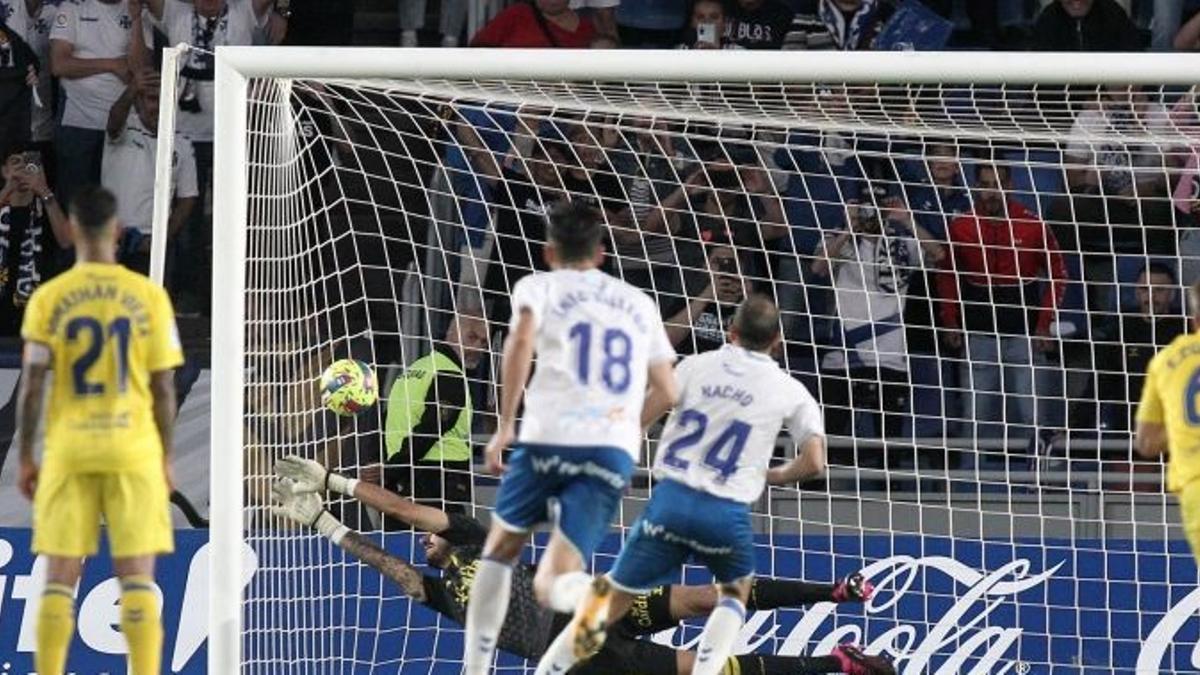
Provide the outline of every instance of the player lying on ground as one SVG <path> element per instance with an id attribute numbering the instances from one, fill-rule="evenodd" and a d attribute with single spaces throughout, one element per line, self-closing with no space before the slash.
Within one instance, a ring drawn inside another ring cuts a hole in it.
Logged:
<path id="1" fill-rule="evenodd" d="M 461 624 L 465 619 L 467 602 L 488 529 L 471 517 L 420 505 L 380 487 L 330 472 L 317 462 L 289 456 L 279 461 L 276 472 L 283 478 L 276 486 L 277 514 L 306 526 L 312 526 L 348 553 L 362 560 L 396 583 L 413 599 Z M 628 615 L 611 629 L 610 636 L 597 656 L 572 672 L 600 675 L 685 675 L 691 672 L 695 654 L 636 638 L 676 627 L 681 620 L 708 615 L 718 601 L 715 586 L 662 586 L 634 599 Z M 409 562 L 384 550 L 367 537 L 342 525 L 325 507 L 319 493 L 325 490 L 353 497 L 388 516 L 430 533 L 422 540 L 428 566 L 442 570 L 442 577 L 423 574 Z M 571 617 L 541 608 L 534 599 L 533 565 L 519 565 L 514 569 L 513 596 L 499 638 L 499 649 L 533 661 L 541 657 L 549 643 Z M 765 578 L 754 580 L 747 608 L 757 610 L 794 607 L 817 602 L 859 602 L 870 597 L 874 588 L 857 573 L 831 585 Z M 728 664 L 729 672 L 745 675 L 782 675 L 798 673 L 874 673 L 860 666 L 861 650 L 844 644 L 825 657 L 789 657 L 753 654 L 731 657 Z"/>
<path id="2" fill-rule="evenodd" d="M 570 628 L 559 634 L 538 665 L 537 675 L 561 674 L 596 651 L 605 639 L 608 622 L 622 619 L 638 595 L 676 576 L 689 558 L 706 565 L 719 585 L 721 597 L 709 617 L 699 642 L 693 675 L 720 675 L 743 623 L 753 583 L 755 562 L 750 506 L 760 497 L 766 484 L 785 485 L 820 477 L 825 471 L 825 441 L 820 408 L 804 386 L 781 369 L 770 354 L 781 343 L 779 312 L 771 300 L 758 294 L 744 300 L 735 312 L 728 345 L 684 359 L 675 370 L 680 393 L 678 401 L 652 394 L 647 400 L 643 422 L 652 422 L 673 406 L 675 410 L 665 426 L 652 473 L 657 481 L 647 507 L 632 529 L 610 574 L 596 578 L 586 600 L 580 604 Z M 769 468 L 778 436 L 785 423 L 796 448 L 795 458 L 784 466 Z M 861 672 L 894 673 L 886 658 L 857 654 Z"/>

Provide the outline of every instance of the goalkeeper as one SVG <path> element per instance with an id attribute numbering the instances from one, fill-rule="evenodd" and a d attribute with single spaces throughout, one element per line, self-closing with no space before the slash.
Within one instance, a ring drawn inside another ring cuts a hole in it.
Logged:
<path id="1" fill-rule="evenodd" d="M 449 513 L 408 500 L 377 485 L 335 474 L 316 462 L 291 455 L 277 461 L 273 513 L 302 525 L 311 526 L 338 546 L 398 584 L 413 599 L 461 624 L 465 621 L 466 607 L 487 530 L 481 522 L 459 513 Z M 612 630 L 599 655 L 571 672 L 600 675 L 685 675 L 691 672 L 694 654 L 637 638 L 675 627 L 681 620 L 705 616 L 714 608 L 718 597 L 714 586 L 673 586 L 658 588 L 634 599 L 632 610 Z M 393 518 L 430 533 L 422 539 L 428 566 L 442 570 L 442 576 L 425 575 L 410 563 L 386 551 L 365 536 L 346 527 L 327 511 L 318 493 L 325 490 L 352 497 Z M 514 571 L 512 600 L 498 641 L 501 649 L 534 662 L 571 618 L 540 607 L 533 596 L 533 566 L 519 565 Z M 842 645 L 825 657 L 789 657 L 753 654 L 731 657 L 726 672 L 744 675 L 778 675 L 806 673 L 894 674 L 894 670 L 883 658 L 864 655 L 856 645 Z M 870 598 L 874 588 L 858 573 L 831 585 L 756 577 L 746 609 L 772 609 L 818 602 L 860 602 Z"/>

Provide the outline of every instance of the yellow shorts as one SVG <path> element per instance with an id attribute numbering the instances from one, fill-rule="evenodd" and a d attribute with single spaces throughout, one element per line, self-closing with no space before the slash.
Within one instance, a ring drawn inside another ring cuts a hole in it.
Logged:
<path id="1" fill-rule="evenodd" d="M 121 558 L 173 552 L 174 545 L 167 488 L 161 465 L 151 462 L 146 467 L 114 473 L 72 473 L 44 469 L 39 478 L 34 500 L 32 549 L 35 553 L 58 556 L 79 557 L 95 555 L 98 550 L 101 515 L 107 525 L 112 557 Z"/>

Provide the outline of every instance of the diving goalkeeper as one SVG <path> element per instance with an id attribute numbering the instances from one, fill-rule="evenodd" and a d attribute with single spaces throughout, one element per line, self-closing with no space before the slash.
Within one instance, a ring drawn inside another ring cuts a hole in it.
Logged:
<path id="1" fill-rule="evenodd" d="M 461 624 L 465 621 L 467 600 L 488 528 L 468 516 L 414 503 L 377 485 L 338 475 L 316 462 L 291 455 L 277 461 L 273 511 L 279 516 L 315 529 L 338 546 L 398 584 L 412 599 Z M 716 587 L 675 585 L 656 589 L 633 600 L 633 609 L 612 630 L 599 655 L 571 671 L 578 674 L 607 675 L 686 675 L 691 672 L 694 654 L 637 638 L 675 627 L 683 619 L 706 616 L 716 605 Z M 441 577 L 422 573 L 412 564 L 384 550 L 368 538 L 346 527 L 327 511 L 320 493 L 326 490 L 354 498 L 388 516 L 428 533 L 422 542 L 428 566 L 442 570 Z M 571 620 L 569 615 L 558 615 L 539 606 L 533 594 L 533 566 L 521 565 L 514 569 L 513 596 L 498 642 L 501 649 L 536 663 L 555 636 Z M 841 645 L 824 657 L 789 657 L 753 654 L 731 657 L 726 671 L 743 675 L 780 675 L 800 673 L 848 673 L 862 675 L 892 675 L 895 671 L 883 658 L 866 655 L 855 645 Z M 818 602 L 860 602 L 870 598 L 874 588 L 858 573 L 831 585 L 756 577 L 747 606 L 749 610 L 789 607 Z"/>

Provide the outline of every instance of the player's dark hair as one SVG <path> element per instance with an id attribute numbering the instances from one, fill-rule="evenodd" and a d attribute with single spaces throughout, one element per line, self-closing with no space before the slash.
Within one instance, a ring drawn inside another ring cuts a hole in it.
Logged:
<path id="1" fill-rule="evenodd" d="M 117 212 L 117 202 L 115 196 L 107 190 L 97 185 L 90 185 L 79 190 L 73 196 L 70 203 L 70 216 L 85 232 L 94 233 L 101 231 L 115 216 Z"/>
<path id="2" fill-rule="evenodd" d="M 559 203 L 552 208 L 548 215 L 548 225 L 547 232 L 548 240 L 554 245 L 559 262 L 572 263 L 587 260 L 593 257 L 601 243 L 603 231 L 599 216 L 595 209 L 585 203 L 571 200 Z"/>
<path id="3" fill-rule="evenodd" d="M 766 296 L 759 294 L 751 294 L 739 305 L 733 320 L 733 328 L 737 331 L 739 345 L 753 351 L 761 351 L 771 347 L 780 331 L 779 322 L 779 312 L 774 302 Z"/>
<path id="4" fill-rule="evenodd" d="M 1139 273 L 1139 277 L 1144 274 L 1148 276 L 1154 274 L 1164 275 L 1170 279 L 1173 284 L 1178 279 L 1175 270 L 1169 265 L 1165 263 L 1157 261 L 1153 261 L 1143 266 Z"/>

